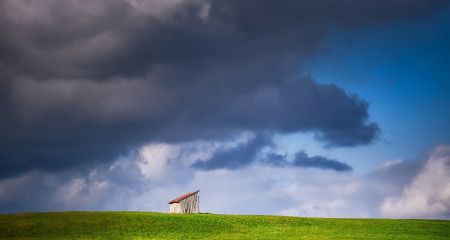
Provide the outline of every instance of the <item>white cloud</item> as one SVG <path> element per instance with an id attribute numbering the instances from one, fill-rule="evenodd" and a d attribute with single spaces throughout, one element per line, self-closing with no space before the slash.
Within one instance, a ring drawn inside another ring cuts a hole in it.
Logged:
<path id="1" fill-rule="evenodd" d="M 211 171 L 202 171 L 189 166 L 199 159 L 207 160 L 217 149 L 235 146 L 240 142 L 248 140 L 249 136 L 244 134 L 232 142 L 197 142 L 174 144 L 154 144 L 143 146 L 137 154 L 119 159 L 110 166 L 99 166 L 89 172 L 31 173 L 16 178 L 0 181 L 0 211 L 10 210 L 21 211 L 26 209 L 43 211 L 58 210 L 115 210 L 168 211 L 167 201 L 185 192 L 200 189 L 202 212 L 245 214 L 264 214 L 329 217 L 448 217 L 450 189 L 449 153 L 450 147 L 442 146 L 434 149 L 430 157 L 417 176 L 415 175 L 419 166 L 408 161 L 396 161 L 383 164 L 368 175 L 362 176 L 349 172 L 336 172 L 311 169 L 265 166 L 255 164 L 235 170 L 222 169 Z M 30 191 L 29 199 L 23 198 Z"/>
<path id="2" fill-rule="evenodd" d="M 108 192 L 110 184 L 107 179 L 103 179 L 98 177 L 96 171 L 92 171 L 88 176 L 82 177 L 73 178 L 68 180 L 59 186 L 55 192 L 54 201 L 55 199 L 56 204 L 60 205 L 60 208 L 65 209 L 79 210 L 96 208 L 98 203 Z"/>
<path id="3" fill-rule="evenodd" d="M 353 211 L 362 212 L 357 195 L 361 192 L 362 182 L 358 177 L 348 173 L 329 172 L 313 169 L 286 168 L 262 166 L 253 166 L 248 168 L 237 170 L 196 171 L 195 178 L 191 184 L 192 188 L 196 187 L 201 189 L 202 210 L 209 212 L 231 213 L 238 214 L 268 214 L 302 216 L 360 216 Z"/>
<path id="4" fill-rule="evenodd" d="M 173 158 L 175 154 L 179 151 L 176 146 L 172 146 L 168 144 L 152 144 L 147 146 L 142 147 L 140 151 L 140 162 L 139 160 L 138 165 L 143 175 L 147 177 L 159 176 L 167 165 L 169 158 Z"/>
<path id="5" fill-rule="evenodd" d="M 378 166 L 376 170 L 379 171 L 387 170 L 388 169 L 392 167 L 400 164 L 403 163 L 403 160 L 399 159 L 395 159 L 397 160 L 387 161 L 383 163 L 379 166 Z"/>
<path id="6" fill-rule="evenodd" d="M 409 185 L 405 187 L 400 195 L 387 198 L 381 206 L 382 215 L 386 217 L 401 218 L 435 218 L 437 217 L 446 218 L 450 216 L 450 146 L 438 146 L 432 150 L 428 159 L 419 173 L 416 177 Z"/>
<path id="7" fill-rule="evenodd" d="M 198 161 L 205 161 L 211 158 L 216 151 L 220 149 L 227 149 L 249 138 L 248 134 L 243 134 L 234 140 L 227 142 L 219 142 L 197 141 L 187 143 L 173 144 L 161 143 L 149 144 L 140 148 L 139 153 L 139 158 L 137 163 L 142 173 L 146 177 L 162 177 L 165 172 L 170 171 L 175 171 L 173 167 L 189 168 L 194 163 Z"/>

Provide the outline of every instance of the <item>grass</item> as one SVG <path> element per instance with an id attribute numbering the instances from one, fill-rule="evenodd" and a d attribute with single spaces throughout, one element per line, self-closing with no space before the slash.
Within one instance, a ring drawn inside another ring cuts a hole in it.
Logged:
<path id="1" fill-rule="evenodd" d="M 308 218 L 272 216 L 227 215 L 207 214 L 178 215 L 174 214 L 139 212 L 56 212 L 49 213 L 0 214 L 0 239 L 446 239 L 450 239 L 450 221 L 436 220 L 398 220 L 376 219 L 352 219 Z"/>

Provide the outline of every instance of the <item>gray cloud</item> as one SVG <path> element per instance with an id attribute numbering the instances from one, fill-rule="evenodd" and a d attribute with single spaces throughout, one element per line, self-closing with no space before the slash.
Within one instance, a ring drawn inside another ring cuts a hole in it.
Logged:
<path id="1" fill-rule="evenodd" d="M 204 170 L 225 169 L 236 169 L 248 166 L 255 163 L 279 167 L 292 167 L 315 168 L 338 171 L 352 171 L 352 167 L 348 164 L 321 156 L 308 156 L 305 152 L 301 151 L 296 153 L 292 160 L 286 155 L 279 154 L 272 151 L 275 146 L 271 138 L 266 135 L 257 135 L 251 139 L 232 148 L 222 149 L 214 153 L 212 157 L 206 161 L 199 161 L 192 165 L 195 168 Z M 267 149 L 268 151 L 263 151 Z"/>
<path id="2" fill-rule="evenodd" d="M 293 164 L 294 166 L 305 167 L 312 167 L 324 169 L 328 169 L 338 171 L 352 171 L 352 167 L 348 164 L 321 156 L 315 156 L 309 157 L 306 153 L 302 152 L 298 152 L 295 156 L 295 158 Z"/>
<path id="3" fill-rule="evenodd" d="M 351 166 L 343 162 L 333 159 L 328 158 L 323 156 L 309 156 L 303 151 L 299 151 L 294 155 L 292 160 L 289 159 L 287 155 L 283 155 L 274 153 L 268 153 L 265 157 L 262 162 L 273 166 L 284 167 L 290 167 L 313 168 L 317 168 L 325 170 L 331 170 L 341 172 L 351 171 L 353 170 Z"/>
<path id="4" fill-rule="evenodd" d="M 237 169 L 248 165 L 253 162 L 257 160 L 258 155 L 264 147 L 273 146 L 272 140 L 268 137 L 264 135 L 258 135 L 253 138 L 248 141 L 249 142 L 242 143 L 230 149 L 221 150 L 215 153 L 211 158 L 206 161 L 200 161 L 195 163 L 193 167 L 200 169 L 208 170 L 224 168 L 231 169 Z"/>
<path id="5" fill-rule="evenodd" d="M 1 1 L 0 6 L 0 94 L 0 107 L 2 111 L 0 119 L 0 178 L 11 177 L 34 169 L 51 171 L 82 167 L 90 167 L 110 161 L 148 142 L 181 142 L 202 139 L 208 140 L 227 139 L 243 131 L 260 132 L 268 131 L 286 133 L 302 131 L 316 133 L 318 139 L 328 146 L 351 146 L 368 144 L 377 139 L 379 132 L 378 125 L 369 121 L 368 103 L 336 86 L 318 84 L 309 76 L 299 76 L 299 65 L 326 49 L 325 40 L 330 31 L 346 31 L 370 24 L 384 23 L 403 18 L 415 18 L 427 15 L 445 1 L 380 1 L 372 2 L 350 1 L 339 3 L 328 1 L 285 1 L 275 4 L 270 1 L 203 1 L 199 0 L 143 1 L 114 1 L 97 0 L 84 4 L 72 0 L 64 1 L 46 0 L 42 1 Z"/>
<path id="6" fill-rule="evenodd" d="M 121 210 L 168 211 L 167 200 L 192 189 L 201 189 L 201 208 L 203 212 L 250 214 L 271 214 L 301 216 L 340 217 L 385 217 L 448 218 L 448 211 L 439 207 L 448 205 L 445 188 L 448 184 L 448 146 L 442 146 L 431 151 L 429 157 L 420 162 L 402 161 L 392 161 L 386 163 L 367 175 L 359 175 L 349 172 L 325 171 L 316 168 L 278 167 L 265 164 L 255 164 L 247 167 L 232 170 L 220 169 L 205 171 L 189 167 L 193 160 L 211 148 L 211 144 L 192 143 L 187 145 L 153 144 L 144 147 L 147 151 L 126 156 L 122 159 L 84 171 L 61 171 L 56 173 L 40 172 L 30 172 L 18 177 L 0 180 L 0 212 L 74 210 Z M 152 162 L 162 164 L 157 172 L 153 171 L 147 172 L 147 162 Z M 393 204 L 393 208 L 386 208 L 386 203 Z M 426 198 L 430 201 L 415 201 Z M 248 201 L 256 203 L 247 206 Z M 207 154 L 201 158 L 207 158 Z M 231 146 L 240 145 L 235 143 Z"/>
<path id="7" fill-rule="evenodd" d="M 3 33 L 1 37 L 2 62 L 15 73 L 32 77 L 53 78 L 102 78 L 119 75 L 125 76 L 149 74 L 158 75 L 161 82 L 184 82 L 187 77 L 191 81 L 223 81 L 219 78 L 201 77 L 205 72 L 218 71 L 231 67 L 246 68 L 258 67 L 262 63 L 266 66 L 274 65 L 272 69 L 259 69 L 254 73 L 247 71 L 244 75 L 258 74 L 258 78 L 249 81 L 275 81 L 269 77 L 280 74 L 283 66 L 287 67 L 297 65 L 290 60 L 297 58 L 303 58 L 316 52 L 321 46 L 323 38 L 331 28 L 351 28 L 373 23 L 382 23 L 404 17 L 419 17 L 447 1 L 410 1 L 404 0 L 371 2 L 354 0 L 343 3 L 328 1 L 286 1 L 282 3 L 274 3 L 270 1 L 215 1 L 197 0 L 145 1 L 137 0 L 123 1 L 115 0 L 111 1 L 97 0 L 81 5 L 77 1 L 69 0 L 63 1 L 48 0 L 44 1 L 3 1 L 1 5 Z M 210 5 L 207 17 L 199 17 L 200 12 L 204 9 L 205 3 Z M 235 74 L 229 81 L 241 82 Z M 269 74 L 266 79 L 262 78 L 261 70 Z"/>

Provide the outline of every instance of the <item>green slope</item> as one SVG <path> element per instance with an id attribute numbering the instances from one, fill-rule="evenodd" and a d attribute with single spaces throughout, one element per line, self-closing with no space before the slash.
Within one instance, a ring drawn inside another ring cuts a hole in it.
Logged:
<path id="1" fill-rule="evenodd" d="M 428 220 L 395 220 L 373 219 L 341 219 L 262 216 L 200 214 L 192 215 L 181 215 L 158 213 L 136 212 L 60 212 L 52 213 L 0 214 L 0 239 L 446 239 L 450 239 L 450 221 Z"/>

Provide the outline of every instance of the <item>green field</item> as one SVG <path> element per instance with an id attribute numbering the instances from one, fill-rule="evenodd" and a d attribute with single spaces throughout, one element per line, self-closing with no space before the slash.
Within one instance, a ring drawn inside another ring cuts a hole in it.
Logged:
<path id="1" fill-rule="evenodd" d="M 287 217 L 269 216 L 223 215 L 209 214 L 181 215 L 158 213 L 136 212 L 59 212 L 52 213 L 0 214 L 0 239 L 446 239 L 450 239 L 450 221 L 432 220 L 396 220 L 374 219 L 344 219 Z"/>

